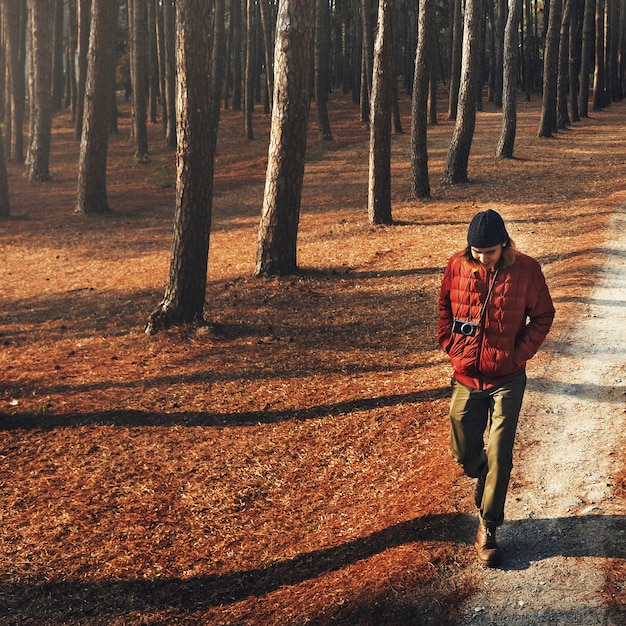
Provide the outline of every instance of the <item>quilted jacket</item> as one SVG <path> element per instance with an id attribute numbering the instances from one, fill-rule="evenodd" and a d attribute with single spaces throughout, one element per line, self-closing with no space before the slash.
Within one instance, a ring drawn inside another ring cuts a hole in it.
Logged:
<path id="1" fill-rule="evenodd" d="M 516 252 L 513 263 L 494 272 L 467 262 L 462 251 L 449 260 L 440 289 L 438 335 L 439 343 L 449 356 L 455 377 L 460 382 L 475 389 L 486 389 L 499 385 L 524 371 L 526 362 L 534 356 L 550 330 L 555 311 L 540 265 L 529 256 Z M 474 336 L 468 336 L 452 331 L 453 319 L 474 322 L 478 327 Z M 493 286 L 482 320 L 481 312 L 492 281 Z"/>

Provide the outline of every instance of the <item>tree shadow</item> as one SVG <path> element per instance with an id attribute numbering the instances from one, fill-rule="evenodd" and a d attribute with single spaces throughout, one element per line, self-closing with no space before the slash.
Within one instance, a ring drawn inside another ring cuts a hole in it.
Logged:
<path id="1" fill-rule="evenodd" d="M 196 611 L 236 603 L 252 597 L 260 597 L 284 587 L 297 585 L 362 561 L 391 549 L 415 542 L 448 542 L 466 546 L 472 542 L 477 523 L 475 516 L 453 513 L 429 515 L 397 524 L 343 544 L 299 555 L 291 559 L 276 562 L 247 571 L 235 571 L 219 575 L 149 579 L 82 581 L 61 581 L 38 584 L 34 582 L 0 583 L 0 615 L 8 615 L 19 609 L 21 615 L 35 621 L 44 615 L 93 616 L 163 610 Z M 527 569 L 534 562 L 561 556 L 576 557 L 626 558 L 626 545 L 618 537 L 626 526 L 625 516 L 599 515 L 549 519 L 525 519 L 508 522 L 501 528 L 500 541 L 503 551 L 502 569 L 510 571 Z"/>
<path id="2" fill-rule="evenodd" d="M 170 609 L 191 611 L 232 604 L 253 597 L 260 597 L 286 586 L 293 586 L 354 564 L 390 549 L 414 542 L 441 541 L 464 543 L 464 537 L 471 536 L 472 518 L 466 515 L 447 513 L 439 515 L 429 515 L 400 523 L 346 543 L 300 555 L 293 558 L 246 571 L 235 571 L 220 575 L 183 578 L 84 581 L 63 581 L 40 584 L 34 583 L 0 583 L 0 597 L 4 600 L 0 606 L 0 614 L 8 615 L 19 606 L 21 614 L 35 620 L 40 609 L 55 613 L 89 615 L 93 616 L 134 611 L 141 612 Z"/>
<path id="3" fill-rule="evenodd" d="M 15 415 L 0 413 L 0 430 L 23 430 L 41 429 L 46 430 L 89 425 L 138 426 L 246 426 L 252 424 L 273 424 L 291 419 L 300 420 L 312 420 L 330 416 L 407 404 L 438 400 L 447 397 L 450 391 L 448 386 L 433 389 L 383 396 L 362 398 L 302 408 L 223 413 L 186 411 L 159 413 L 151 411 L 129 410 L 114 410 L 61 414 L 57 415 L 47 414 L 22 413 Z"/>

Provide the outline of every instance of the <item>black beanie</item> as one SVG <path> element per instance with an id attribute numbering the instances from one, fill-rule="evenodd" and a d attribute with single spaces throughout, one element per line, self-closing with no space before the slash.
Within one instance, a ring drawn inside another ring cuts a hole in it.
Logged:
<path id="1" fill-rule="evenodd" d="M 507 244 L 509 240 L 509 236 L 506 230 L 504 222 L 501 216 L 495 211 L 491 209 L 476 214 L 470 223 L 467 238 L 468 243 L 471 247 L 478 248 L 488 248 L 500 244 Z"/>

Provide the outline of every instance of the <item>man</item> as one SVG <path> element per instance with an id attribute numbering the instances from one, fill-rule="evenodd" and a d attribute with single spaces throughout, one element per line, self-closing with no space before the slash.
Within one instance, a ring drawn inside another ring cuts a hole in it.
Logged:
<path id="1" fill-rule="evenodd" d="M 504 508 L 512 465 L 513 448 L 518 419 L 526 384 L 525 366 L 542 344 L 551 327 L 555 311 L 542 271 L 537 261 L 517 251 L 500 214 L 490 209 L 474 216 L 468 228 L 467 247 L 450 258 L 442 282 L 439 300 L 438 341 L 449 356 L 453 371 L 453 386 L 450 410 L 452 454 L 467 475 L 477 479 L 475 497 L 480 522 L 475 544 L 479 560 L 483 565 L 494 567 L 500 562 L 500 552 L 496 539 L 496 529 L 504 521 Z M 483 440 L 487 429 L 486 446 Z"/>

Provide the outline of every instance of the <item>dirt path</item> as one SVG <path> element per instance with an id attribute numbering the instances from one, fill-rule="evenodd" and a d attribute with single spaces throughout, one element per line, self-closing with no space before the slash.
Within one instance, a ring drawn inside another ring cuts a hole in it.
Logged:
<path id="1" fill-rule="evenodd" d="M 589 626 L 620 623 L 609 616 L 600 596 L 604 582 L 602 567 L 607 558 L 626 558 L 626 540 L 624 525 L 625 503 L 611 497 L 612 474 L 621 458 L 625 418 L 624 389 L 626 382 L 626 207 L 621 206 L 616 213 L 604 245 L 605 267 L 589 300 L 578 303 L 575 319 L 569 320 L 570 332 L 557 332 L 546 348 L 550 355 L 541 371 L 532 370 L 520 424 L 518 452 L 506 514 L 508 520 L 498 534 L 504 553 L 503 569 L 487 570 L 477 565 L 476 575 L 482 580 L 481 591 L 470 599 L 464 611 L 464 623 L 509 625 L 552 624 Z"/>

